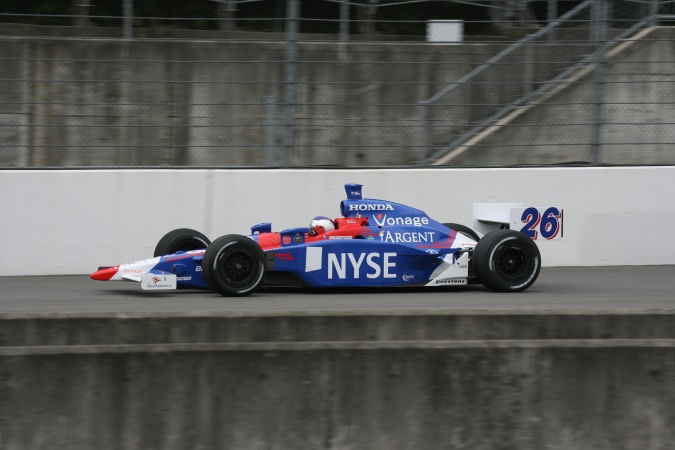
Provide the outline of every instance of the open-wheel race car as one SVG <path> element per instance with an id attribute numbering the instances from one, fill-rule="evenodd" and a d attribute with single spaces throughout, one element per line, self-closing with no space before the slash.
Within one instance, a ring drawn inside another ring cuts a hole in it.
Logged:
<path id="1" fill-rule="evenodd" d="M 224 296 L 247 296 L 263 286 L 291 286 L 315 288 L 424 286 L 429 287 L 461 286 L 477 282 L 497 292 L 518 292 L 529 288 L 538 277 L 541 266 L 540 252 L 534 240 L 524 232 L 505 228 L 507 224 L 480 237 L 473 229 L 460 224 L 436 222 L 420 210 L 390 201 L 362 198 L 362 185 L 349 183 L 345 187 L 347 198 L 340 203 L 341 218 L 316 217 L 309 226 L 273 232 L 271 222 L 252 226 L 250 235 L 229 234 L 211 241 L 199 231 L 184 228 L 171 231 L 159 240 L 152 258 L 111 267 L 101 267 L 90 276 L 93 280 L 128 280 L 140 282 L 144 290 L 156 290 L 182 288 L 212 290 Z M 541 230 L 552 234 L 551 227 Z"/>

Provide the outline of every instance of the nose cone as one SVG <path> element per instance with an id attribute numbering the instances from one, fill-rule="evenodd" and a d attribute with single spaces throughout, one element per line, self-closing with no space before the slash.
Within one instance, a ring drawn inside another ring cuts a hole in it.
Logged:
<path id="1" fill-rule="evenodd" d="M 119 266 L 113 266 L 115 267 L 103 268 L 98 270 L 90 275 L 92 279 L 102 281 L 108 281 L 119 271 Z"/>

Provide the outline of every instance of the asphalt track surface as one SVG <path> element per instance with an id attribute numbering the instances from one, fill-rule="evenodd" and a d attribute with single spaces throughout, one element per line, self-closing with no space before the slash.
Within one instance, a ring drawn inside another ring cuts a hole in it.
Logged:
<path id="1" fill-rule="evenodd" d="M 494 293 L 479 285 L 472 285 L 462 288 L 433 289 L 425 288 L 406 289 L 340 290 L 264 290 L 242 298 L 226 298 L 211 292 L 191 290 L 152 292 L 142 291 L 138 282 L 103 282 L 91 280 L 88 275 L 52 276 L 0 277 L 0 314 L 47 313 L 164 313 L 187 312 L 197 313 L 230 312 L 331 312 L 399 311 L 506 310 L 675 310 L 675 266 L 622 266 L 618 267 L 582 267 L 544 268 L 535 284 L 524 293 Z"/>

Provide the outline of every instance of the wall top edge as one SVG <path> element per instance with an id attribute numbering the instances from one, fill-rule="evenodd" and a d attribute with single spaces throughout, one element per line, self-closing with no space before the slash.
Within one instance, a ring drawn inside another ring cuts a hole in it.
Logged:
<path id="1" fill-rule="evenodd" d="M 216 319 L 261 318 L 278 317 L 282 318 L 293 317 L 396 317 L 403 316 L 407 317 L 470 316 L 574 316 L 674 316 L 675 312 L 671 309 L 581 309 L 545 309 L 521 309 L 499 310 L 470 309 L 426 310 L 348 310 L 306 311 L 227 311 L 205 312 L 132 312 L 126 313 L 110 312 L 56 313 L 0 313 L 0 321 L 17 320 L 32 320 L 97 319 L 123 320 L 128 319 L 204 319 L 209 318 Z"/>
<path id="2" fill-rule="evenodd" d="M 163 168 L 79 168 L 9 169 L 0 168 L 0 176 L 7 174 L 65 173 L 177 173 L 271 173 L 346 173 L 355 174 L 367 172 L 386 173 L 425 173 L 462 172 L 466 173 L 513 172 L 560 172 L 579 171 L 590 172 L 649 171 L 675 171 L 675 166 L 614 166 L 568 167 L 497 167 L 475 168 L 458 168 L 454 167 L 440 168 L 304 168 L 296 169 L 274 168 L 270 169 L 258 168 Z"/>

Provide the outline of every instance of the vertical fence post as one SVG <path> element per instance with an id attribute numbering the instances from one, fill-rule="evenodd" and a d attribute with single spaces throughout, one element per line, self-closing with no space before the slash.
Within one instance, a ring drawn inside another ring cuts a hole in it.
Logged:
<path id="1" fill-rule="evenodd" d="M 421 165 L 426 158 L 427 148 L 427 138 L 428 112 L 429 102 L 425 100 L 419 103 L 419 132 L 418 141 L 417 160 L 417 164 Z"/>
<path id="2" fill-rule="evenodd" d="M 133 81 L 134 73 L 134 63 L 132 60 L 132 45 L 131 40 L 133 37 L 133 0 L 123 0 L 123 37 L 125 41 L 122 44 L 122 53 L 121 57 L 126 67 L 126 72 L 125 77 L 127 80 L 126 84 L 127 88 L 125 92 L 127 98 L 125 112 L 126 117 L 125 136 L 125 150 L 126 160 L 123 162 L 134 167 L 140 165 L 140 148 L 138 140 L 139 135 L 136 121 L 134 115 L 137 105 L 136 86 Z"/>
<path id="3" fill-rule="evenodd" d="M 524 78 L 524 95 L 529 95 L 533 91 L 534 71 L 534 46 L 533 42 L 532 35 L 529 35 L 525 44 L 525 58 L 524 71 L 525 69 Z"/>
<path id="4" fill-rule="evenodd" d="M 608 0 L 596 0 L 593 6 L 593 24 L 596 46 L 594 80 L 594 92 L 591 145 L 592 157 L 592 161 L 595 165 L 601 161 L 602 132 L 604 117 L 604 107 L 605 95 L 604 91 L 605 73 L 605 54 L 607 38 Z"/>
<path id="5" fill-rule="evenodd" d="M 265 97 L 266 123 L 265 132 L 266 150 L 265 163 L 267 167 L 273 166 L 275 149 L 275 141 L 276 103 L 276 95 L 269 95 Z"/>
<path id="6" fill-rule="evenodd" d="M 285 108 L 284 121 L 284 150 L 285 148 L 284 163 L 285 166 L 290 166 L 292 161 L 292 156 L 294 149 L 294 125 L 296 78 L 297 62 L 298 34 L 299 0 L 290 0 L 287 2 L 286 25 L 286 57 L 284 65 L 284 104 Z"/>
<path id="7" fill-rule="evenodd" d="M 557 0 L 548 0 L 547 7 L 547 23 L 550 24 L 556 20 L 558 15 L 557 10 L 558 6 L 557 4 Z M 551 29 L 548 35 L 549 43 L 555 40 L 556 31 L 555 29 Z"/>
<path id="8" fill-rule="evenodd" d="M 133 36 L 133 0 L 124 0 L 123 8 L 124 20 L 124 26 L 123 24 L 124 31 L 123 35 L 125 39 L 131 39 Z"/>
<path id="9" fill-rule="evenodd" d="M 341 0 L 340 5 L 340 42 L 347 42 L 349 39 L 349 0 Z"/>
<path id="10" fill-rule="evenodd" d="M 659 22 L 658 16 L 659 12 L 659 0 L 651 0 L 649 5 L 650 23 L 651 26 L 657 26 Z"/>
<path id="11" fill-rule="evenodd" d="M 91 0 L 71 0 L 73 5 L 73 11 L 75 15 L 74 20 L 74 25 L 80 27 L 87 27 L 91 26 L 90 14 Z"/>
<path id="12" fill-rule="evenodd" d="M 367 26 L 369 35 L 375 34 L 376 30 L 376 22 L 375 22 L 377 14 L 377 9 L 379 0 L 369 0 L 369 5 L 367 14 L 368 18 Z"/>
<path id="13" fill-rule="evenodd" d="M 219 10 L 220 14 L 220 29 L 226 31 L 236 31 L 236 23 L 235 19 L 236 5 L 234 0 L 227 0 L 225 4 L 220 6 Z"/>

